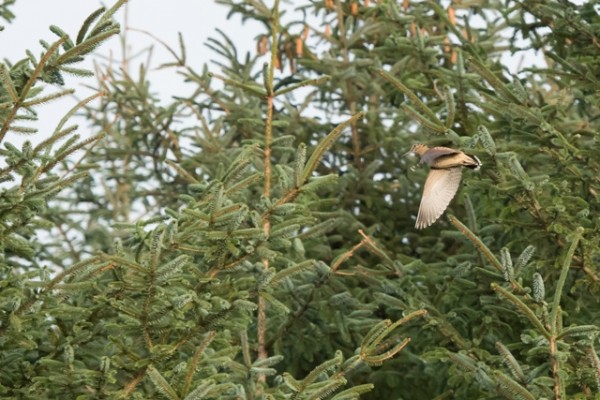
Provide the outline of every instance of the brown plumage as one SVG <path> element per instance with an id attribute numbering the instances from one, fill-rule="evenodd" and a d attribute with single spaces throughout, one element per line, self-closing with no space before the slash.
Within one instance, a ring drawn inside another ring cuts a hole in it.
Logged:
<path id="1" fill-rule="evenodd" d="M 462 166 L 476 170 L 480 168 L 481 164 L 480 160 L 475 156 L 466 154 L 461 151 L 445 147 L 435 147 L 431 148 L 422 144 L 416 144 L 411 147 L 410 152 L 414 152 L 420 156 L 420 164 L 427 164 L 430 168 L 425 184 L 415 227 L 420 230 L 427 227 L 434 223 L 444 212 L 455 195 L 459 187 L 461 178 Z"/>

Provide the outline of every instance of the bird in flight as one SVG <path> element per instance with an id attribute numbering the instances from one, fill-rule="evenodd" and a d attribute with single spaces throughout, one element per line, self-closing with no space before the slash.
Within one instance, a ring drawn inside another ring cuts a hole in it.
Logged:
<path id="1" fill-rule="evenodd" d="M 478 170 L 482 164 L 480 160 L 475 156 L 467 154 L 459 150 L 446 147 L 429 147 L 423 144 L 416 144 L 411 147 L 409 153 L 417 153 L 420 157 L 420 164 L 427 164 L 430 169 L 425 183 L 415 226 L 419 230 L 427 227 L 434 223 L 444 212 L 455 195 L 459 187 L 463 167 Z"/>

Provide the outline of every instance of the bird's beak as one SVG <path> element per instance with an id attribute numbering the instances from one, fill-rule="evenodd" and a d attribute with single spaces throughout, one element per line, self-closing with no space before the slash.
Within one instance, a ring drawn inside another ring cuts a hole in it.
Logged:
<path id="1" fill-rule="evenodd" d="M 406 156 L 411 156 L 415 154 L 415 152 L 411 150 L 408 151 L 402 155 L 401 154 L 401 158 L 408 157 Z"/>

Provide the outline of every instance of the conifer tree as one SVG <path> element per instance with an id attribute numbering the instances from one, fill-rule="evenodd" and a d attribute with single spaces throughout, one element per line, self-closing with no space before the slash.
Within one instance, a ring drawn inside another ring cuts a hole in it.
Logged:
<path id="1" fill-rule="evenodd" d="M 595 348 L 600 316 L 597 302 L 599 219 L 598 67 L 600 18 L 594 5 L 555 1 L 470 2 L 330 0 L 297 5 L 272 1 L 219 0 L 235 18 L 263 22 L 255 51 L 243 56 L 222 29 L 206 42 L 215 60 L 205 66 L 189 65 L 183 36 L 175 47 L 164 43 L 174 58 L 160 66 L 182 76 L 187 89 L 166 103 L 154 94 L 149 64 L 135 70 L 108 63 L 96 70 L 98 94 L 80 102 L 39 145 L 11 146 L 10 134 L 35 133 L 26 124 L 39 104 L 73 93 L 68 89 L 47 95 L 47 84 L 68 85 L 66 74 L 92 75 L 75 65 L 119 31 L 117 11 L 125 0 L 91 14 L 75 38 L 52 25 L 55 42 L 42 41 L 43 55 L 0 65 L 1 208 L 2 252 L 0 263 L 0 394 L 7 398 L 330 399 L 393 399 L 474 398 L 542 399 L 593 398 L 600 392 L 600 362 Z M 480 172 L 464 175 L 462 188 L 443 219 L 421 232 L 413 228 L 427 169 L 416 167 L 416 159 L 402 156 L 414 143 L 450 146 L 476 155 L 484 162 Z M 502 57 L 535 52 L 544 58 L 536 67 L 510 69 Z M 81 110 L 93 136 L 81 140 L 72 116 Z M 4 2 L 0 16 L 11 22 L 10 2 Z"/>

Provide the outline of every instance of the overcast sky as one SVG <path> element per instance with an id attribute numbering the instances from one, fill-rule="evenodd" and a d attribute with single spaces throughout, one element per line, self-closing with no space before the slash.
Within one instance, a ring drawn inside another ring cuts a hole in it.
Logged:
<path id="1" fill-rule="evenodd" d="M 260 25 L 251 22 L 243 25 L 240 18 L 227 19 L 228 8 L 217 4 L 212 0 L 178 0 L 169 2 L 160 0 L 130 0 L 127 6 L 128 26 L 134 28 L 150 32 L 178 51 L 178 32 L 182 33 L 186 46 L 188 63 L 200 70 L 202 65 L 215 56 L 204 44 L 209 37 L 218 37 L 215 31 L 217 27 L 227 33 L 236 44 L 241 55 L 255 48 L 255 38 L 261 31 Z M 15 62 L 25 57 L 25 50 L 30 48 L 37 57 L 43 50 L 38 40 L 42 39 L 51 43 L 59 38 L 49 31 L 49 25 L 57 25 L 74 38 L 86 17 L 102 5 L 101 1 L 91 0 L 66 0 L 32 1 L 19 0 L 12 9 L 17 18 L 12 23 L 0 22 L 5 28 L 0 34 L 0 53 L 2 58 Z M 36 109 L 40 115 L 40 122 L 35 125 L 40 131 L 37 135 L 42 139 L 50 133 L 67 110 L 77 103 L 74 99 L 70 99 L 67 106 L 63 101 L 49 103 Z M 192 89 L 190 84 L 182 91 L 182 78 L 173 70 L 151 72 L 152 87 L 165 99 L 174 94 L 186 94 Z M 135 52 L 154 45 L 152 62 L 155 69 L 160 63 L 172 61 L 172 57 L 156 41 L 139 32 L 128 32 L 128 46 Z M 88 78 L 81 80 L 71 76 L 65 76 L 66 87 L 77 89 L 77 97 L 83 98 L 92 93 L 82 85 L 95 85 L 95 78 Z M 97 50 L 97 54 L 108 55 L 112 52 L 115 57 L 121 57 L 121 42 L 116 36 Z M 123 25 L 125 13 L 123 8 L 116 15 L 115 19 Z M 135 70 L 145 58 L 140 58 L 138 62 L 134 62 L 130 69 Z M 14 136 L 9 136 L 9 140 L 19 143 L 23 142 Z M 45 93 L 53 93 L 53 88 L 48 88 Z M 103 4 L 112 5 L 112 0 Z M 31 137 L 32 141 L 37 142 L 37 138 Z"/>

